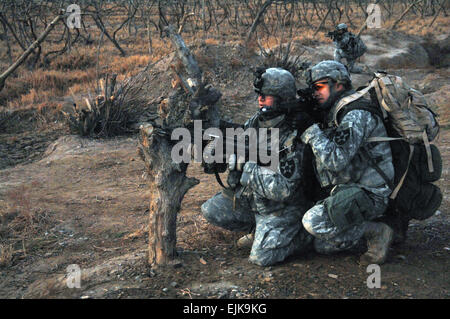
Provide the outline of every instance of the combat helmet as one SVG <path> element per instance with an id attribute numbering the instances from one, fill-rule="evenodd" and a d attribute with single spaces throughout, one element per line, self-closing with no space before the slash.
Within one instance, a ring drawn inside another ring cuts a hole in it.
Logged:
<path id="1" fill-rule="evenodd" d="M 259 94 L 270 95 L 275 96 L 284 101 L 292 100 L 296 98 L 296 90 L 295 79 L 292 74 L 288 71 L 284 69 L 280 68 L 269 68 L 264 70 L 260 69 L 256 72 L 255 76 L 254 85 L 255 91 Z"/>
<path id="2" fill-rule="evenodd" d="M 314 82 L 326 78 L 330 78 L 335 82 L 344 84 L 351 83 L 351 78 L 350 74 L 347 69 L 346 66 L 339 62 L 332 60 L 327 60 L 319 63 L 315 65 L 308 70 L 306 74 L 307 79 L 307 83 L 310 87 Z"/>
<path id="3" fill-rule="evenodd" d="M 345 23 L 341 23 L 337 25 L 335 29 L 337 30 L 335 31 L 343 32 L 347 32 L 348 30 L 348 28 L 346 24 Z"/>
<path id="4" fill-rule="evenodd" d="M 255 73 L 254 86 L 255 92 L 261 95 L 270 95 L 276 97 L 277 99 L 274 105 L 270 107 L 262 107 L 259 112 L 259 118 L 264 121 L 269 120 L 287 112 L 290 109 L 285 106 L 296 100 L 296 90 L 295 79 L 289 71 L 276 67 L 278 68 L 258 69 Z"/>
<path id="5" fill-rule="evenodd" d="M 327 101 L 325 103 L 318 105 L 319 109 L 325 110 L 329 109 L 338 98 L 343 94 L 345 90 L 335 91 L 333 83 L 339 83 L 343 84 L 346 89 L 351 88 L 351 78 L 349 73 L 345 65 L 336 61 L 332 60 L 327 60 L 319 63 L 307 70 L 306 76 L 306 80 L 309 87 L 312 87 L 314 82 L 324 79 L 328 79 L 328 83 L 330 88 L 330 94 Z"/>

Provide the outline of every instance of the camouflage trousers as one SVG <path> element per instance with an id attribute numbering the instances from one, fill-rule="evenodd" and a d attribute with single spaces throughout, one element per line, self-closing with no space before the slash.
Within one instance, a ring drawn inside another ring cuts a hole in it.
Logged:
<path id="1" fill-rule="evenodd" d="M 356 61 L 356 59 L 348 55 L 341 49 L 335 49 L 334 54 L 334 60 L 337 62 L 344 63 L 341 61 L 345 58 L 347 62 L 347 65 L 346 63 L 349 72 L 356 73 L 361 73 L 362 71 L 362 69 L 355 65 Z"/>
<path id="2" fill-rule="evenodd" d="M 365 232 L 366 222 L 381 217 L 387 208 L 388 200 L 389 199 L 367 192 L 368 201 L 367 205 L 369 213 L 361 215 L 364 219 L 357 222 L 344 229 L 335 225 L 330 217 L 325 203 L 327 199 L 319 202 L 305 213 L 302 220 L 303 225 L 308 232 L 314 236 L 314 248 L 317 252 L 327 254 L 351 249 L 356 247 L 360 242 Z M 330 195 L 332 196 L 342 189 L 336 187 Z"/>
<path id="3" fill-rule="evenodd" d="M 303 227 L 301 221 L 302 214 L 306 209 L 301 210 L 298 206 L 287 206 L 281 211 L 271 214 L 263 215 L 253 211 L 247 200 L 241 199 L 237 201 L 235 209 L 233 211 L 233 200 L 219 192 L 207 201 L 201 207 L 202 213 L 207 220 L 214 225 L 233 231 L 243 231 L 250 232 L 254 229 L 254 239 L 249 258 L 249 261 L 260 266 L 268 266 L 284 260 L 290 255 L 302 253 L 312 249 L 312 244 L 313 238 Z"/>

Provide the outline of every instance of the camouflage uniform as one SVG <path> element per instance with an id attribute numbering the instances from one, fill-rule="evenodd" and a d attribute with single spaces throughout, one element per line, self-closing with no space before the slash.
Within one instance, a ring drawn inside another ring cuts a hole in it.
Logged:
<path id="1" fill-rule="evenodd" d="M 388 198 L 391 192 L 385 181 L 369 162 L 367 154 L 363 152 L 364 148 L 372 159 L 376 159 L 378 167 L 392 180 L 394 176 L 394 170 L 389 143 L 369 143 L 365 141 L 370 137 L 377 137 L 388 136 L 381 118 L 366 110 L 354 109 L 345 114 L 336 128 L 333 119 L 334 109 L 339 101 L 336 101 L 329 112 L 325 121 L 324 130 L 315 124 L 306 130 L 301 137 L 302 142 L 310 145 L 315 156 L 316 166 L 316 173 L 322 187 L 335 186 L 331 192 L 329 197 L 319 202 L 306 213 L 303 218 L 303 224 L 306 230 L 316 237 L 314 245 L 316 250 L 323 253 L 327 253 L 349 249 L 355 246 L 364 234 L 364 222 L 380 217 L 385 211 L 388 204 Z M 336 225 L 336 220 L 332 221 L 330 210 L 333 203 L 353 201 L 356 206 L 349 207 L 346 221 L 341 225 Z M 347 107 L 367 106 L 370 102 L 360 99 L 350 103 Z M 354 194 L 358 192 L 358 198 L 350 198 Z M 342 97 L 354 92 L 350 91 Z"/>
<path id="2" fill-rule="evenodd" d="M 225 190 L 217 194 L 202 205 L 202 212 L 207 220 L 213 224 L 232 231 L 248 231 L 255 230 L 254 239 L 249 258 L 250 262 L 263 266 L 270 265 L 282 261 L 291 254 L 305 252 L 311 246 L 312 237 L 302 226 L 301 219 L 305 211 L 312 206 L 312 202 L 307 201 L 303 194 L 300 186 L 302 178 L 302 164 L 305 154 L 305 145 L 298 142 L 294 148 L 280 152 L 279 166 L 276 172 L 252 162 L 247 162 L 244 166 L 240 181 L 241 187 L 234 193 Z M 286 123 L 285 115 L 281 115 L 270 121 L 260 121 L 255 115 L 245 123 L 244 128 L 275 127 L 279 128 L 280 151 L 290 142 L 297 132 Z M 235 209 L 233 209 L 233 196 L 239 196 L 235 199 Z"/>
<path id="3" fill-rule="evenodd" d="M 362 71 L 359 67 L 355 66 L 356 59 L 363 55 L 367 48 L 366 46 L 360 38 L 355 36 L 353 33 L 346 31 L 348 32 L 343 33 L 342 37 L 334 39 L 334 43 L 336 48 L 334 52 L 334 60 L 338 62 L 342 63 L 342 59 L 345 58 L 347 62 L 347 66 L 350 72 L 358 73 Z M 346 28 L 345 24 L 340 24 L 338 26 L 344 25 L 340 28 Z"/>

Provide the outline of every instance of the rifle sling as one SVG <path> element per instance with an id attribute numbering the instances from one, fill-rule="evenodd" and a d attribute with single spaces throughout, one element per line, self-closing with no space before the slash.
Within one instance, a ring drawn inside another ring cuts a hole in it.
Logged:
<path id="1" fill-rule="evenodd" d="M 226 187 L 225 187 L 223 183 L 217 170 L 218 169 L 214 169 L 214 174 L 218 183 L 220 184 L 220 186 L 226 189 L 228 188 Z"/>

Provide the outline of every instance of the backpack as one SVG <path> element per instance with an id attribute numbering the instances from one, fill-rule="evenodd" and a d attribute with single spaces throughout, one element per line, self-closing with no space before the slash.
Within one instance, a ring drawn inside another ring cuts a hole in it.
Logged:
<path id="1" fill-rule="evenodd" d="M 374 109 L 363 108 L 383 118 L 388 137 L 370 137 L 367 142 L 390 142 L 395 174 L 394 182 L 389 181 L 383 172 L 377 167 L 375 162 L 371 161 L 372 165 L 385 180 L 392 190 L 388 212 L 395 214 L 401 214 L 410 218 L 421 220 L 431 217 L 439 207 L 442 201 L 442 191 L 432 183 L 440 179 L 442 172 L 442 159 L 438 147 L 429 143 L 435 139 L 439 131 L 439 125 L 436 119 L 437 115 L 430 109 L 426 100 L 422 93 L 408 86 L 400 77 L 380 71 L 374 73 L 374 77 L 366 87 L 340 100 L 337 105 L 333 115 L 334 121 L 338 126 L 338 113 L 340 118 L 354 108 L 358 110 L 358 106 L 345 108 L 352 102 L 369 93 Z"/>
<path id="2" fill-rule="evenodd" d="M 358 36 L 351 34 L 349 42 L 349 45 L 351 49 L 352 56 L 356 59 L 360 57 L 367 51 L 367 47 L 360 37 L 361 36 Z"/>

